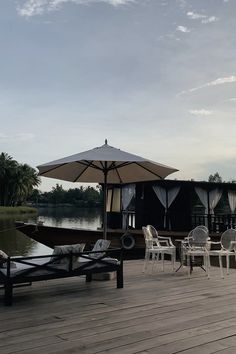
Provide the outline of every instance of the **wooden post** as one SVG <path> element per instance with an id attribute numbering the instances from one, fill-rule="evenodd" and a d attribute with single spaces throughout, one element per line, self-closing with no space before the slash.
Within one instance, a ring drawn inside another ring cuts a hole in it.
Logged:
<path id="1" fill-rule="evenodd" d="M 13 286 L 12 281 L 11 283 L 10 270 L 11 262 L 10 257 L 8 257 L 7 262 L 7 268 L 6 281 L 4 285 L 4 304 L 7 306 L 11 306 L 12 304 Z"/>
<path id="2" fill-rule="evenodd" d="M 169 230 L 169 215 L 168 200 L 168 191 L 166 187 L 165 191 L 166 189 L 166 201 L 165 216 L 165 226 L 166 230 Z"/>
<path id="3" fill-rule="evenodd" d="M 118 270 L 117 271 L 117 288 L 123 288 L 123 252 L 124 252 L 122 249 L 120 256 L 120 266 Z"/>
<path id="4" fill-rule="evenodd" d="M 72 272 L 73 264 L 73 252 L 70 252 L 69 255 L 69 272 Z"/>
<path id="5" fill-rule="evenodd" d="M 103 238 L 106 239 L 107 239 L 107 213 L 106 209 L 107 199 L 107 176 L 108 172 L 107 167 L 107 163 L 105 160 L 104 175 L 104 185 L 103 190 L 104 188 L 104 199 L 103 204 L 104 202 L 103 209 Z"/>
<path id="6" fill-rule="evenodd" d="M 117 269 L 117 288 L 123 288 L 123 267 L 122 265 L 118 271 Z"/>
<path id="7" fill-rule="evenodd" d="M 86 274 L 86 282 L 91 282 L 92 280 L 92 274 Z"/>
<path id="8" fill-rule="evenodd" d="M 8 282 L 4 284 L 5 293 L 4 294 L 4 304 L 7 306 L 11 306 L 12 304 L 13 287 L 12 283 L 10 281 L 6 281 Z"/>
<path id="9" fill-rule="evenodd" d="M 208 215 L 207 220 L 208 222 L 207 227 L 208 225 L 208 230 L 211 231 L 211 222 L 210 207 L 209 194 L 209 190 L 207 190 L 207 196 L 208 210 Z"/>

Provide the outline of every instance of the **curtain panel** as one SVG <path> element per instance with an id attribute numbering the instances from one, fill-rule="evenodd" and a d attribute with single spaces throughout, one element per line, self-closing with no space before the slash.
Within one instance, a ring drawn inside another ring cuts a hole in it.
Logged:
<path id="1" fill-rule="evenodd" d="M 205 214 L 208 214 L 208 206 L 210 210 L 210 214 L 214 215 L 214 210 L 220 199 L 222 195 L 222 190 L 221 190 L 218 188 L 215 189 L 209 192 L 209 206 L 208 203 L 208 192 L 202 188 L 198 187 L 195 187 L 195 190 L 201 202 L 205 208 Z"/>
<path id="2" fill-rule="evenodd" d="M 122 217 L 122 228 L 125 229 L 127 228 L 128 224 L 128 213 L 126 212 L 132 199 L 135 195 L 135 184 L 132 184 L 122 187 L 122 212 L 123 210 Z"/>
<path id="3" fill-rule="evenodd" d="M 169 208 L 179 193 L 180 187 L 174 187 L 170 189 L 167 189 L 160 186 L 154 185 L 153 188 L 154 191 L 159 200 L 165 209 L 164 222 L 164 228 L 166 228 L 167 220 L 167 213 Z M 171 230 L 171 224 L 169 219 L 169 227 Z"/>
<path id="4" fill-rule="evenodd" d="M 233 214 L 235 213 L 236 205 L 236 191 L 232 190 L 229 190 L 228 193 L 228 199 L 231 212 Z"/>

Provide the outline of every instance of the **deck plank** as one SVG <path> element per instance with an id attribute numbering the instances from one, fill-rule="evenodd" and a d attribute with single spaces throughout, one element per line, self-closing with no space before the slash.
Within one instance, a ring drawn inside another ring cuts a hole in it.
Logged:
<path id="1" fill-rule="evenodd" d="M 124 289 L 116 289 L 116 280 L 106 281 L 95 281 L 86 284 L 83 277 L 60 279 L 44 282 L 35 283 L 30 287 L 14 289 L 14 305 L 8 308 L 3 306 L 3 292 L 0 291 L 0 305 L 1 309 L 0 318 L 0 352 L 4 353 L 41 354 L 42 352 L 50 354 L 83 353 L 93 354 L 98 353 L 138 353 L 163 354 L 167 353 L 196 354 L 208 354 L 212 353 L 227 354 L 236 352 L 236 270 L 232 269 L 229 276 L 221 280 L 218 268 L 211 267 L 211 279 L 208 280 L 203 271 L 199 267 L 195 269 L 190 280 L 185 267 L 176 273 L 171 272 L 171 268 L 168 264 L 164 272 L 155 270 L 146 274 L 142 273 L 143 260 L 133 260 L 124 262 Z"/>

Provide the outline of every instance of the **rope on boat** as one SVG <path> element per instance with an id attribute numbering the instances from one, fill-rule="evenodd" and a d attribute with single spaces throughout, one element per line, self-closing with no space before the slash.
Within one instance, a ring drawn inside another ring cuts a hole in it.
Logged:
<path id="1" fill-rule="evenodd" d="M 11 228 L 0 230 L 0 233 L 7 232 L 7 231 L 11 231 L 25 227 L 26 225 L 25 224 L 20 226 L 12 228 Z M 35 231 L 34 232 L 38 231 L 37 224 L 35 226 Z"/>

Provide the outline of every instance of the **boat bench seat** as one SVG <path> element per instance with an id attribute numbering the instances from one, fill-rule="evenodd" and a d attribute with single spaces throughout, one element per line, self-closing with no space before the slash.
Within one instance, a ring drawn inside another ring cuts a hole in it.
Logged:
<path id="1" fill-rule="evenodd" d="M 0 268 L 0 284 L 2 284 L 4 289 L 4 304 L 8 306 L 12 305 L 13 295 L 13 288 L 27 283 L 31 283 L 37 281 L 85 275 L 87 282 L 91 282 L 93 274 L 98 273 L 116 272 L 117 276 L 117 288 L 123 288 L 123 260 L 122 249 L 109 249 L 104 251 L 90 251 L 76 253 L 72 252 L 65 254 L 55 255 L 55 254 L 43 256 L 12 257 L 8 257 L 6 262 L 4 268 Z"/>

